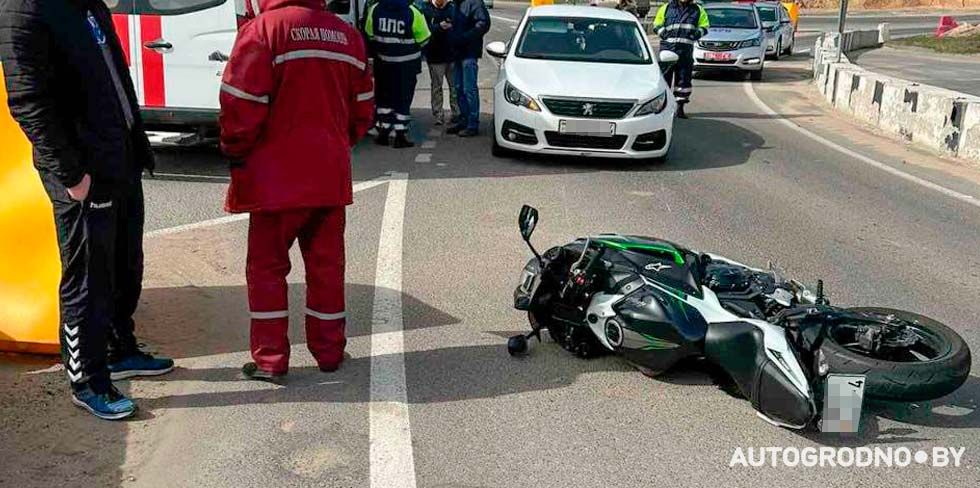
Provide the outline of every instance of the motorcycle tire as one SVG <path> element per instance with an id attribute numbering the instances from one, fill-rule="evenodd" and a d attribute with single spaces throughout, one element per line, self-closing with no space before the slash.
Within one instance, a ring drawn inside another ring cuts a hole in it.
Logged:
<path id="1" fill-rule="evenodd" d="M 899 310 L 873 307 L 860 307 L 847 310 L 883 316 L 892 316 L 910 323 L 932 336 L 936 351 L 935 357 L 925 361 L 891 361 L 868 356 L 843 346 L 836 341 L 833 333 L 828 334 L 820 347 L 832 373 L 851 374 L 862 374 L 866 376 L 864 396 L 871 399 L 908 402 L 933 400 L 950 394 L 962 385 L 969 376 L 971 365 L 971 353 L 965 341 L 954 331 L 945 325 L 921 315 Z"/>

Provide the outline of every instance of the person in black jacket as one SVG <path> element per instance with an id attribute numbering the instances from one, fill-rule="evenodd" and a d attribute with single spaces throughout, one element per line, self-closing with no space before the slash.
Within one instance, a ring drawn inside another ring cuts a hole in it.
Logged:
<path id="1" fill-rule="evenodd" d="M 424 52 L 430 75 L 431 87 L 431 105 L 432 113 L 435 119 L 435 125 L 441 125 L 445 124 L 443 101 L 443 80 L 448 84 L 450 95 L 451 123 L 456 124 L 459 118 L 459 108 L 453 71 L 453 49 L 451 36 L 456 8 L 453 0 L 430 0 L 422 5 L 422 11 L 425 16 L 432 34 L 430 41 L 425 47 Z"/>
<path id="2" fill-rule="evenodd" d="M 62 353 L 74 403 L 101 418 L 115 420 L 133 415 L 136 405 L 112 386 L 112 379 L 168 373 L 173 367 L 173 360 L 155 358 L 138 350 L 133 319 L 142 287 L 144 206 L 141 179 L 143 169 L 153 169 L 153 157 L 138 109 L 134 89 L 109 10 L 101 0 L 6 0 L 0 12 L 0 54 L 11 112 L 33 145 L 34 162 L 53 207 L 62 264 L 60 326 Z"/>
<path id="3" fill-rule="evenodd" d="M 459 107 L 461 115 L 458 123 L 447 129 L 447 133 L 457 133 L 462 137 L 471 137 L 478 134 L 480 109 L 478 82 L 478 63 L 483 51 L 483 38 L 490 28 L 490 16 L 482 0 L 459 0 L 457 7 L 452 36 L 455 53 L 454 76 Z"/>

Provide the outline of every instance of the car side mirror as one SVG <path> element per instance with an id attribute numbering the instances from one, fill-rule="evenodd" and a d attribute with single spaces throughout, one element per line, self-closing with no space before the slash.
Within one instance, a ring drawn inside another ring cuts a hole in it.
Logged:
<path id="1" fill-rule="evenodd" d="M 661 71 L 666 71 L 679 61 L 679 57 L 676 53 L 672 51 L 663 50 L 658 53 L 658 60 Z"/>
<path id="2" fill-rule="evenodd" d="M 486 51 L 490 56 L 498 58 L 505 58 L 507 54 L 507 47 L 505 43 L 501 41 L 495 41 L 486 45 Z"/>
<path id="3" fill-rule="evenodd" d="M 534 208 L 528 205 L 523 205 L 519 215 L 519 226 L 522 237 L 525 241 L 529 241 L 535 229 L 538 218 L 538 211 Z"/>

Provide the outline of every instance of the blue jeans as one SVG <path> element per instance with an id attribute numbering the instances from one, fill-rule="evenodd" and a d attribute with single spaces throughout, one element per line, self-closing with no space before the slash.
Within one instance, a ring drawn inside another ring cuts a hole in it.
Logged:
<path id="1" fill-rule="evenodd" d="M 459 126 L 467 129 L 478 130 L 480 111 L 479 92 L 477 84 L 478 78 L 478 58 L 468 58 L 454 63 L 454 77 L 460 113 Z"/>

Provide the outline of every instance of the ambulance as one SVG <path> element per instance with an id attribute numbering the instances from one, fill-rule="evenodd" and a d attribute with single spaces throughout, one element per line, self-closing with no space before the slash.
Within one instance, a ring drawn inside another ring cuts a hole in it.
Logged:
<path id="1" fill-rule="evenodd" d="M 258 3 L 259 0 L 104 0 L 112 12 L 114 25 L 123 47 L 146 125 L 150 130 L 205 133 L 216 128 L 219 107 L 218 98 L 221 78 L 237 33 L 238 26 L 246 11 L 245 2 Z M 363 16 L 366 0 L 333 0 L 328 8 L 353 25 Z"/>

